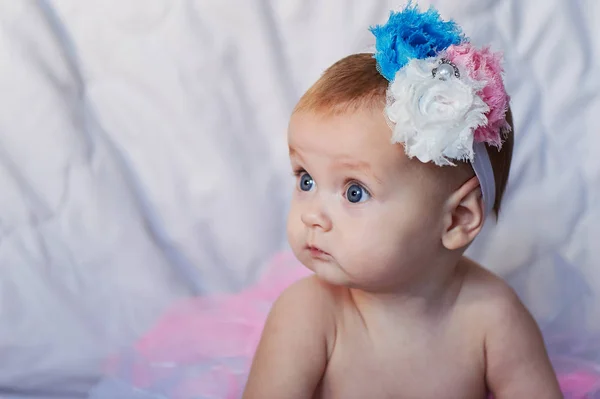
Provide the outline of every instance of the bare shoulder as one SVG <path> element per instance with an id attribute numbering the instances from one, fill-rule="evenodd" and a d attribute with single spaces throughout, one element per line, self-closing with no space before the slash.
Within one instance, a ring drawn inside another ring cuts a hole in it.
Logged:
<path id="1" fill-rule="evenodd" d="M 514 290 L 500 277 L 473 261 L 465 259 L 462 265 L 465 271 L 459 301 L 462 308 L 468 309 L 468 317 L 475 321 L 476 328 L 486 337 L 490 330 L 494 330 L 498 323 L 505 323 L 507 319 L 528 317 L 529 313 Z"/>
<path id="2" fill-rule="evenodd" d="M 289 325 L 294 325 L 296 324 L 309 327 L 312 321 L 313 327 L 317 327 L 322 331 L 326 333 L 335 325 L 335 312 L 338 301 L 338 297 L 337 288 L 323 282 L 313 275 L 302 279 L 289 286 L 280 296 L 275 302 L 269 316 L 268 323 L 282 321 Z"/>
<path id="3" fill-rule="evenodd" d="M 467 260 L 468 270 L 466 277 L 462 294 L 468 297 L 471 302 L 474 303 L 479 318 L 488 335 L 500 327 L 512 322 L 516 323 L 523 328 L 531 329 L 538 333 L 537 324 L 514 290 L 505 280 L 488 270 L 473 261 Z"/>
<path id="4" fill-rule="evenodd" d="M 466 270 L 461 296 L 463 301 L 468 301 L 476 313 L 486 339 L 492 336 L 514 322 L 512 331 L 518 326 L 535 334 L 539 332 L 537 325 L 530 313 L 523 304 L 515 291 L 500 277 L 471 260 L 465 260 Z"/>
<path id="5" fill-rule="evenodd" d="M 254 357 L 244 395 L 244 399 L 273 397 L 294 399 L 299 398 L 308 398 L 312 396 L 324 373 L 332 348 L 335 335 L 335 289 L 320 281 L 315 277 L 308 277 L 293 284 L 284 291 L 273 305 L 264 327 L 260 342 Z"/>
<path id="6" fill-rule="evenodd" d="M 301 279 L 289 286 L 274 303 L 266 323 L 263 333 L 263 341 L 272 335 L 282 336 L 291 335 L 298 336 L 297 340 L 320 340 L 325 346 L 329 355 L 335 330 L 335 320 L 337 301 L 337 295 L 336 288 L 320 280 L 314 276 Z"/>
<path id="7" fill-rule="evenodd" d="M 297 281 L 286 288 L 275 303 L 276 305 L 280 303 L 291 305 L 287 303 L 291 298 L 295 304 L 297 299 L 302 299 L 302 303 L 319 303 L 328 307 L 332 306 L 336 303 L 337 288 L 321 280 L 314 275 L 303 278 Z"/>
<path id="8" fill-rule="evenodd" d="M 473 305 L 476 310 L 478 322 L 482 330 L 487 384 L 497 399 L 511 398 L 511 399 L 536 397 L 553 398 L 562 398 L 554 371 L 551 365 L 539 327 L 531 314 L 521 301 L 516 292 L 501 278 L 473 262 L 468 261 L 468 271 L 465 279 L 464 294 Z"/>

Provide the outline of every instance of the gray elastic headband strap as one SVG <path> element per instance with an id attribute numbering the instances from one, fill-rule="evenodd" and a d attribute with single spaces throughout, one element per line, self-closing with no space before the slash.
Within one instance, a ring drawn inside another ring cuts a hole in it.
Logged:
<path id="1" fill-rule="evenodd" d="M 474 159 L 472 166 L 479 181 L 482 194 L 485 214 L 486 219 L 492 211 L 495 203 L 496 191 L 494 175 L 491 163 L 485 144 L 482 142 L 475 142 L 473 145 L 474 155 Z"/>

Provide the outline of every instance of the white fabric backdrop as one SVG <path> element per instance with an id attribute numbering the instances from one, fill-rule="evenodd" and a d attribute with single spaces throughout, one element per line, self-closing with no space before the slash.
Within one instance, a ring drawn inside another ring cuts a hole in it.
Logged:
<path id="1" fill-rule="evenodd" d="M 389 9 L 402 5 L 395 1 L 326 0 L 322 2 L 301 0 L 0 0 L 0 354 L 0 394 L 71 397 L 84 392 L 98 375 L 99 360 L 142 333 L 173 299 L 194 294 L 237 290 L 256 280 L 269 256 L 285 246 L 284 221 L 290 184 L 285 136 L 288 114 L 303 91 L 336 59 L 372 46 L 368 25 L 384 22 Z M 487 228 L 469 253 L 510 280 L 547 331 L 570 330 L 580 337 L 600 329 L 600 132 L 600 36 L 593 30 L 600 17 L 600 2 L 593 0 L 442 0 L 419 2 L 424 7 L 433 3 L 447 16 L 457 20 L 476 44 L 488 42 L 506 54 L 507 87 L 511 95 L 517 133 L 513 169 L 500 224 Z"/>

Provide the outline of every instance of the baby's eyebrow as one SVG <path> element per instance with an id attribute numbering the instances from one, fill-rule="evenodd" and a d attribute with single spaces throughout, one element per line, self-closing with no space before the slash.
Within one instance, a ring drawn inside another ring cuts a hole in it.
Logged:
<path id="1" fill-rule="evenodd" d="M 369 163 L 363 161 L 342 159 L 342 160 L 337 161 L 335 165 L 338 167 L 353 170 L 358 171 L 371 176 L 379 183 L 382 184 L 382 179 L 377 176 L 373 171 Z"/>
<path id="2" fill-rule="evenodd" d="M 289 146 L 289 156 L 290 160 L 293 160 L 298 161 L 302 163 L 303 161 L 302 157 L 299 152 L 294 149 L 293 147 Z"/>

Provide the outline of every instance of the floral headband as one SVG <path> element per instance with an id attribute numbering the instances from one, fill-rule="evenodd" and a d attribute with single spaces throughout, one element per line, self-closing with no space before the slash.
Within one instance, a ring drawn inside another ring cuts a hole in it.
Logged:
<path id="1" fill-rule="evenodd" d="M 378 71 L 389 81 L 385 114 L 393 130 L 392 143 L 403 143 L 408 157 L 416 157 L 422 162 L 433 162 L 438 165 L 455 165 L 451 160 L 470 161 L 480 183 L 486 215 L 491 212 L 495 199 L 495 184 L 493 171 L 485 144 L 501 147 L 502 141 L 501 132 L 508 132 L 510 127 L 506 120 L 509 98 L 505 90 L 502 78 L 501 54 L 491 52 L 488 47 L 478 49 L 471 45 L 455 22 L 442 20 L 438 12 L 432 8 L 424 13 L 410 3 L 400 12 L 391 12 L 386 24 L 370 28 L 376 39 L 374 58 L 377 62 Z"/>

